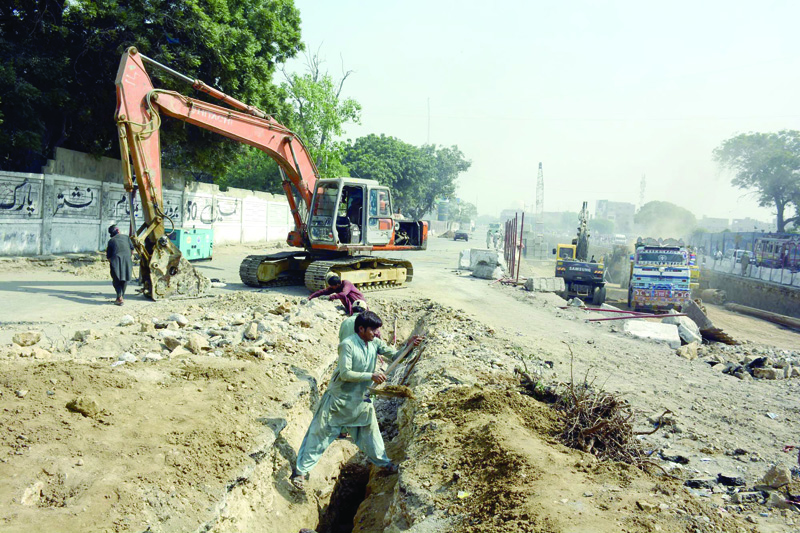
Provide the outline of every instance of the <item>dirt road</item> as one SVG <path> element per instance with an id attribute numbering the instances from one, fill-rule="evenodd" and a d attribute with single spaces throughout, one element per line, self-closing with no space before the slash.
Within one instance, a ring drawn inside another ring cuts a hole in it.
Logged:
<path id="1" fill-rule="evenodd" d="M 10 481 L 0 493 L 0 531 L 19 531 L 23 523 L 66 531 L 291 531 L 315 526 L 332 493 L 341 465 L 356 453 L 351 443 L 336 442 L 310 481 L 313 498 L 297 499 L 286 482 L 292 459 L 335 358 L 336 329 L 341 316 L 328 301 L 301 305 L 307 291 L 299 286 L 264 293 L 246 288 L 238 281 L 238 265 L 244 255 L 261 251 L 261 246 L 218 247 L 213 261 L 197 264 L 205 274 L 228 284 L 204 300 L 153 303 L 131 294 L 123 308 L 115 307 L 104 267 L 37 267 L 24 262 L 4 263 L 0 277 L 0 341 L 4 380 L 0 396 L 3 430 L 0 445 L 0 475 Z M 557 309 L 562 300 L 473 278 L 455 269 L 459 251 L 471 243 L 432 238 L 427 252 L 406 255 L 415 264 L 415 278 L 407 289 L 367 294 L 384 317 L 399 315 L 403 334 L 418 320 L 439 343 L 430 347 L 444 366 L 420 367 L 417 388 L 432 403 L 446 393 L 454 406 L 476 392 L 466 388 L 491 384 L 491 398 L 514 389 L 513 367 L 521 358 L 542 368 L 548 381 L 588 381 L 625 397 L 637 411 L 640 428 L 651 429 L 654 417 L 669 409 L 674 425 L 641 439 L 656 461 L 680 478 L 716 479 L 720 473 L 742 477 L 751 488 L 772 464 L 793 466 L 795 458 L 781 451 L 785 444 L 797 444 L 800 379 L 741 381 L 704 362 L 679 358 L 666 346 L 626 336 L 617 322 L 587 323 L 588 311 Z M 638 473 L 608 474 L 617 481 L 573 471 L 582 454 L 561 449 L 548 437 L 522 419 L 517 442 L 507 428 L 488 431 L 486 445 L 517 451 L 523 468 L 552 483 L 567 469 L 573 477 L 549 497 L 546 482 L 528 486 L 536 491 L 537 531 L 580 531 L 572 521 L 590 508 L 597 518 L 597 531 L 717 531 L 755 528 L 759 531 L 795 531 L 795 515 L 785 509 L 735 504 L 725 490 L 688 491 L 679 485 L 668 489 L 658 480 Z M 712 309 L 710 315 L 753 352 L 798 350 L 800 335 L 758 320 Z M 408 487 L 431 472 L 419 462 L 431 451 L 412 438 L 414 424 L 430 424 L 428 420 L 401 425 L 398 440 L 419 453 L 399 482 Z M 481 451 L 452 426 L 430 443 L 445 457 Z M 12 335 L 29 329 L 42 331 L 41 353 L 11 347 Z M 436 520 L 449 520 L 465 510 L 430 496 Z M 476 427 L 509 414 L 495 407 L 463 422 Z M 211 343 L 196 354 L 184 347 L 195 332 Z M 65 404 L 84 397 L 91 415 L 71 412 Z M 663 504 L 660 511 L 644 510 L 636 502 L 645 498 Z M 523 264 L 528 272 L 550 273 L 550 264 Z M 360 531 L 382 531 L 385 523 L 366 520 Z M 426 410 L 409 406 L 403 417 L 416 421 Z M 685 466 L 657 459 L 659 454 L 687 458 Z M 524 493 L 526 484 L 513 476 L 505 481 Z M 361 517 L 377 511 L 380 501 L 359 511 Z M 519 407 L 538 420 L 540 407 Z M 186 326 L 169 318 L 175 312 L 185 315 Z M 612 495 L 602 502 L 591 498 L 599 491 Z M 462 493 L 485 494 L 478 484 Z M 536 459 L 540 454 L 550 455 L 549 464 Z M 74 332 L 92 330 L 77 341 Z M 440 426 L 452 415 L 439 413 Z"/>

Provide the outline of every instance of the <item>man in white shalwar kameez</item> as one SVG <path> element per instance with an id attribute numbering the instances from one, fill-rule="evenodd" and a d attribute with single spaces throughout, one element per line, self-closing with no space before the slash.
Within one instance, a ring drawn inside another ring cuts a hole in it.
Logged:
<path id="1" fill-rule="evenodd" d="M 359 313 L 355 321 L 355 332 L 339 344 L 337 368 L 326 391 L 321 399 L 298 453 L 296 467 L 291 478 L 292 485 L 303 491 L 303 482 L 329 445 L 343 432 L 349 432 L 354 442 L 373 464 L 393 472 L 396 468 L 387 457 L 372 401 L 365 396 L 371 383 L 381 384 L 387 380 L 385 374 L 375 371 L 377 355 L 381 354 L 393 359 L 402 352 L 402 348 L 394 350 L 378 337 L 382 321 L 376 314 L 370 311 Z M 413 336 L 409 341 L 418 346 L 420 339 Z"/>

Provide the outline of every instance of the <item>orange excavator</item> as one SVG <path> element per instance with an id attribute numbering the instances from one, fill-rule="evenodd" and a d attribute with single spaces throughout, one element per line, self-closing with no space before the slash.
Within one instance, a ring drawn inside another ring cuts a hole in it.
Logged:
<path id="1" fill-rule="evenodd" d="M 115 117 L 118 128 L 125 186 L 131 197 L 138 187 L 145 221 L 131 237 L 140 258 L 144 294 L 156 300 L 173 296 L 194 297 L 204 295 L 211 282 L 192 266 L 169 239 L 165 221 L 171 221 L 162 208 L 162 176 L 159 131 L 162 113 L 262 150 L 278 163 L 295 228 L 286 239 L 290 246 L 302 249 L 267 255 L 250 255 L 240 264 L 240 279 L 248 286 L 261 287 L 303 283 L 312 291 L 325 287 L 327 278 L 333 273 L 365 290 L 401 287 L 413 278 L 413 267 L 409 261 L 369 255 L 373 252 L 424 250 L 427 244 L 428 222 L 406 220 L 393 214 L 391 192 L 376 181 L 351 178 L 320 179 L 315 165 L 301 139 L 266 113 L 231 97 L 199 80 L 195 80 L 143 55 L 131 46 L 122 56 L 116 79 L 117 105 Z M 144 64 L 157 68 L 230 106 L 215 105 L 174 92 L 154 88 Z"/>

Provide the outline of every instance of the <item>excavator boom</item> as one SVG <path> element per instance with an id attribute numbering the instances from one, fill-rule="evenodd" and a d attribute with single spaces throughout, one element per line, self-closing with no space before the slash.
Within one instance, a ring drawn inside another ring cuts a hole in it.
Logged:
<path id="1" fill-rule="evenodd" d="M 162 176 L 159 133 L 160 112 L 257 148 L 269 154 L 279 165 L 284 179 L 283 185 L 295 225 L 287 240 L 290 245 L 300 247 L 305 245 L 305 214 L 309 209 L 318 173 L 306 148 L 297 136 L 262 111 L 247 105 L 199 81 L 184 76 L 137 52 L 136 48 L 129 48 L 122 57 L 116 78 L 117 96 L 116 114 L 126 190 L 134 192 L 134 175 L 142 203 L 144 223 L 132 239 L 141 259 L 146 294 L 156 300 L 173 295 L 198 296 L 207 290 L 209 282 L 184 259 L 177 248 L 166 238 L 165 215 L 162 210 Z M 175 92 L 155 89 L 144 66 L 145 61 L 170 74 L 190 82 L 192 86 L 240 110 L 236 111 L 185 96 Z"/>

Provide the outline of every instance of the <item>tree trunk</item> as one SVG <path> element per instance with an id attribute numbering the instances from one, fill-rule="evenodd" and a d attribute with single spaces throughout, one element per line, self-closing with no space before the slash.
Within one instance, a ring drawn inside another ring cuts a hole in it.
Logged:
<path id="1" fill-rule="evenodd" d="M 785 203 L 781 203 L 776 201 L 775 205 L 776 205 L 777 229 L 777 233 L 783 233 L 785 230 L 786 221 L 785 223 L 784 217 Z"/>

